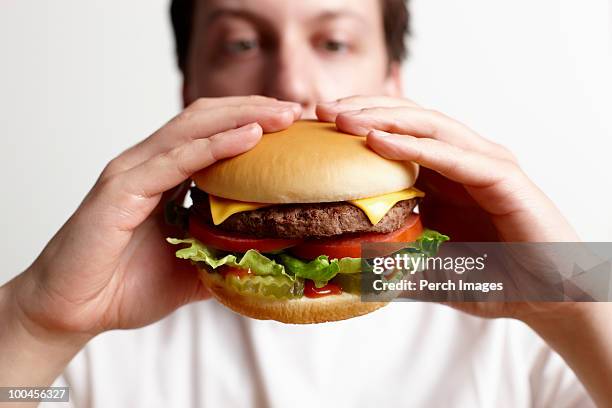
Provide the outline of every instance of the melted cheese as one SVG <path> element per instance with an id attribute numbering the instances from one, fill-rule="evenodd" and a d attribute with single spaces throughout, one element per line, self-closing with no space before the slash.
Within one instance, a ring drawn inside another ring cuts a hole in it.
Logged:
<path id="1" fill-rule="evenodd" d="M 374 225 L 378 223 L 397 202 L 418 197 L 423 197 L 424 193 L 415 188 L 412 188 L 401 191 L 369 198 L 347 201 L 362 210 Z M 250 211 L 269 206 L 275 204 L 269 204 L 237 201 L 209 195 L 209 200 L 212 218 L 214 225 L 218 225 L 234 214 L 247 211 Z"/>
<path id="2" fill-rule="evenodd" d="M 269 206 L 274 204 L 268 204 L 248 202 L 237 201 L 209 195 L 209 201 L 212 218 L 214 225 L 218 225 L 234 214 L 241 212 L 250 211 Z"/>
<path id="3" fill-rule="evenodd" d="M 377 224 L 397 202 L 410 199 L 417 197 L 423 197 L 425 194 L 421 191 L 415 188 L 411 188 L 405 190 L 369 198 L 354 200 L 349 201 L 349 202 L 362 210 L 370 220 L 373 225 Z"/>

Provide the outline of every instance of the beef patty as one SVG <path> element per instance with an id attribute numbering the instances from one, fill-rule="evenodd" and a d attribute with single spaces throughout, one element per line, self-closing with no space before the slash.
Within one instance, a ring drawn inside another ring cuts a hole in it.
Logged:
<path id="1" fill-rule="evenodd" d="M 328 237 L 348 233 L 361 233 L 365 232 L 388 233 L 400 228 L 418 203 L 418 198 L 398 202 L 376 225 L 372 224 L 366 215 L 361 209 L 346 202 L 315 203 L 301 204 L 281 204 L 250 211 L 234 214 L 216 227 L 223 230 L 261 238 L 307 238 Z M 207 193 L 192 187 L 191 194 L 193 205 L 190 209 L 190 213 L 208 224 L 213 225 Z"/>

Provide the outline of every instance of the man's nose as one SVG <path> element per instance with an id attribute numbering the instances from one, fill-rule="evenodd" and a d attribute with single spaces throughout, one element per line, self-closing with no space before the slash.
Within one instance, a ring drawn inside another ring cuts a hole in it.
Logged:
<path id="1" fill-rule="evenodd" d="M 265 91 L 266 95 L 280 99 L 300 103 L 306 113 L 310 110 L 314 110 L 316 100 L 313 70 L 306 51 L 298 48 L 285 46 L 279 50 L 275 58 L 270 59 L 270 65 L 267 70 L 266 87 Z"/>

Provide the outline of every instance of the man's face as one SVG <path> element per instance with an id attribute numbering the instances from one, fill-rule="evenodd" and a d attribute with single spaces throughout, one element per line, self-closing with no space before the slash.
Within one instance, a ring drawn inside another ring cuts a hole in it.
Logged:
<path id="1" fill-rule="evenodd" d="M 203 96 L 211 97 L 258 94 L 301 103 L 305 109 L 304 117 L 313 117 L 315 103 L 356 94 L 398 95 L 400 87 L 398 70 L 396 64 L 389 65 L 385 44 L 381 0 L 200 0 L 195 11 L 191 50 L 188 58 L 185 88 L 185 104 Z"/>

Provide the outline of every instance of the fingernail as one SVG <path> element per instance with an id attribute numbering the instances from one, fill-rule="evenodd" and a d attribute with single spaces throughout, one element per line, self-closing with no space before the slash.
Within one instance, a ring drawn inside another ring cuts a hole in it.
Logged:
<path id="1" fill-rule="evenodd" d="M 255 129 L 259 126 L 257 122 L 253 122 L 243 126 L 242 129 L 246 131 L 254 130 Z"/>

